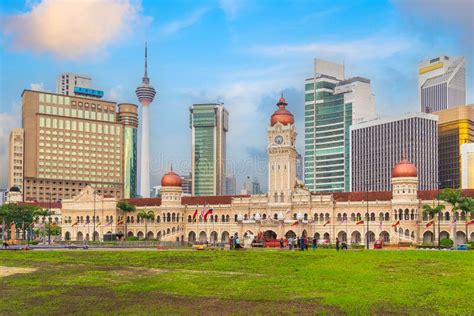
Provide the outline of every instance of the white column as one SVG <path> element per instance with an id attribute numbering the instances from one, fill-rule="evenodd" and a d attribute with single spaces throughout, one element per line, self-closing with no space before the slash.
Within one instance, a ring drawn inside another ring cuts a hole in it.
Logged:
<path id="1" fill-rule="evenodd" d="M 150 198 L 150 169 L 149 136 L 149 105 L 143 106 L 141 129 L 141 164 L 140 187 L 140 195 L 145 198 Z"/>

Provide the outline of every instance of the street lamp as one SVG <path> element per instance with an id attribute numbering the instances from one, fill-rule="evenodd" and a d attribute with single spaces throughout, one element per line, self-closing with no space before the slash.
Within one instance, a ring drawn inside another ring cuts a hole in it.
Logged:
<path id="1" fill-rule="evenodd" d="M 94 199 L 93 208 L 93 238 L 92 238 L 94 243 L 95 241 L 95 232 L 96 226 L 95 222 L 96 216 L 96 203 L 95 188 L 93 188 L 93 195 Z"/>
<path id="2" fill-rule="evenodd" d="M 48 243 L 50 246 L 51 242 L 51 192 L 48 192 L 49 199 L 49 203 L 48 220 Z"/>
<path id="3" fill-rule="evenodd" d="M 366 186 L 366 220 L 367 224 L 366 233 L 366 246 L 368 251 L 369 249 L 369 184 L 367 181 Z"/>

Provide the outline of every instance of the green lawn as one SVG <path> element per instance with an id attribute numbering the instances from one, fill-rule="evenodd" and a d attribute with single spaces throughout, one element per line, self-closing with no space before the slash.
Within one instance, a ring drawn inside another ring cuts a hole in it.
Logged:
<path id="1" fill-rule="evenodd" d="M 434 251 L 350 251 L 338 253 L 334 250 L 321 250 L 304 252 L 268 251 L 99 251 L 71 250 L 67 251 L 34 251 L 27 252 L 0 251 L 0 266 L 37 268 L 36 272 L 0 277 L 0 315 L 28 314 L 32 315 L 73 314 L 194 314 L 210 315 L 233 314 L 245 315 L 252 314 L 415 314 L 421 315 L 440 314 L 474 315 L 474 252 Z"/>

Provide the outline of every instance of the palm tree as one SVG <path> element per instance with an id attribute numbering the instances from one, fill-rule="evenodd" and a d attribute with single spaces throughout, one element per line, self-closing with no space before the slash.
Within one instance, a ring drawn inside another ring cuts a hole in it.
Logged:
<path id="1" fill-rule="evenodd" d="M 423 215 L 425 216 L 429 216 L 433 221 L 433 239 L 434 239 L 436 234 L 435 233 L 435 228 L 434 219 L 437 214 L 438 218 L 439 220 L 439 215 L 441 211 L 446 207 L 443 205 L 438 204 L 436 207 L 431 207 L 430 205 L 426 204 L 425 204 L 421 207 L 423 207 Z M 433 240 L 433 244 L 434 244 L 434 240 Z M 439 235 L 438 238 L 439 240 Z"/>
<path id="2" fill-rule="evenodd" d="M 458 208 L 465 213 L 466 219 L 466 244 L 468 241 L 468 224 L 469 218 L 474 216 L 474 199 L 469 197 L 463 197 L 460 202 Z"/>
<path id="3" fill-rule="evenodd" d="M 145 222 L 145 239 L 146 241 L 148 236 L 147 229 L 147 222 L 152 219 L 154 219 L 154 212 L 150 210 L 150 211 L 141 210 L 137 215 L 137 217 L 143 219 Z"/>
<path id="4" fill-rule="evenodd" d="M 118 209 L 122 211 L 123 220 L 125 224 L 124 240 L 127 236 L 127 221 L 125 217 L 125 213 L 127 213 L 134 212 L 136 209 L 134 205 L 130 204 L 126 201 L 118 201 L 116 206 L 117 206 Z"/>
<path id="5" fill-rule="evenodd" d="M 439 198 L 443 200 L 451 205 L 451 212 L 453 217 L 453 221 L 456 220 L 456 216 L 457 212 L 459 209 L 459 204 L 462 200 L 461 193 L 461 189 L 456 189 L 446 188 L 440 193 Z M 456 247 L 456 236 L 457 234 L 454 228 L 454 235 L 453 237 L 454 247 Z"/>

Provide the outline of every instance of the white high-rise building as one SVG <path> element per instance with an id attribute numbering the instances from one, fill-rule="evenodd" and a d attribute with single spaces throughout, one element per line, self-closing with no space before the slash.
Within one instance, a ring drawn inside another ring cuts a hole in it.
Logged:
<path id="1" fill-rule="evenodd" d="M 145 198 L 150 197 L 150 164 L 149 141 L 149 105 L 153 102 L 156 92 L 154 88 L 150 85 L 150 81 L 147 74 L 147 46 L 145 46 L 145 63 L 144 76 L 142 79 L 142 83 L 136 90 L 136 94 L 139 101 L 142 106 L 141 142 L 141 152 L 140 175 L 140 195 Z"/>
<path id="2" fill-rule="evenodd" d="M 419 97 L 422 112 L 430 113 L 446 109 L 452 107 L 466 104 L 465 63 L 464 57 L 456 57 L 440 56 L 433 59 L 424 61 L 419 64 Z"/>
<path id="3" fill-rule="evenodd" d="M 474 189 L 474 143 L 465 143 L 460 146 L 461 156 L 461 189 Z"/>
<path id="4" fill-rule="evenodd" d="M 58 76 L 57 85 L 56 89 L 58 94 L 73 96 L 79 96 L 98 99 L 104 97 L 104 92 L 101 90 L 97 90 L 92 88 L 92 80 L 90 76 L 80 74 L 72 73 L 66 72 L 68 73 L 62 73 Z"/>

